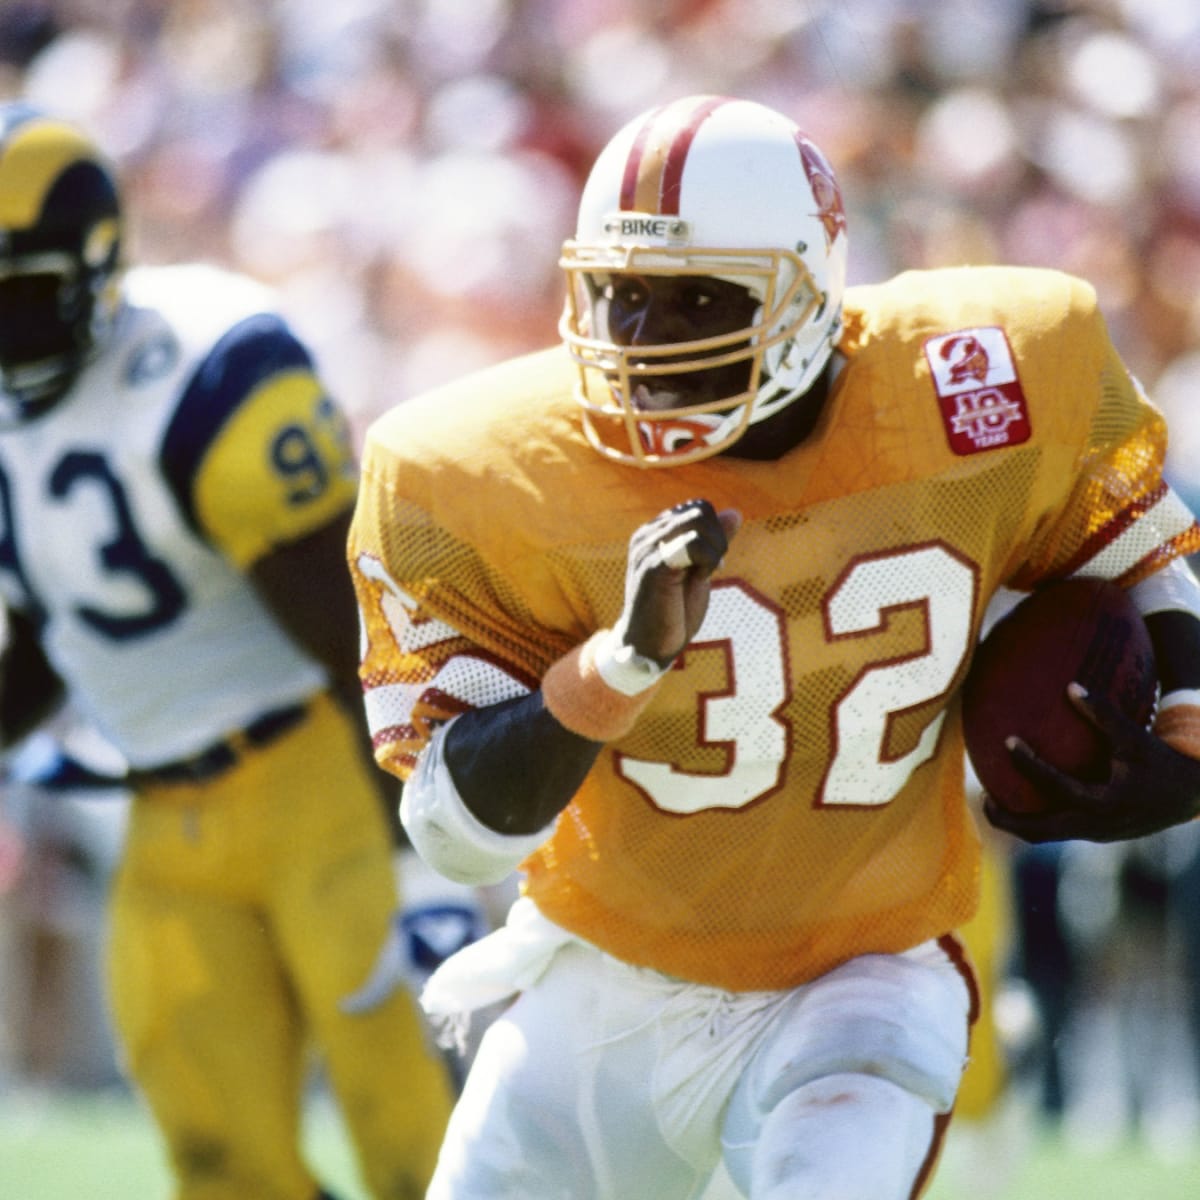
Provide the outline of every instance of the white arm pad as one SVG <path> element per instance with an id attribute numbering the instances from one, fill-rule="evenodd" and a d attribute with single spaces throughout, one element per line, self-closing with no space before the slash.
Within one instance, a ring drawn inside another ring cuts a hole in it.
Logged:
<path id="1" fill-rule="evenodd" d="M 436 731 L 419 758 L 415 772 L 404 787 L 400 808 L 401 820 L 415 850 L 433 869 L 454 882 L 473 885 L 496 884 L 506 879 L 521 861 L 540 846 L 551 835 L 553 824 L 540 831 L 525 835 L 502 834 L 485 826 L 468 809 L 458 792 L 444 757 L 444 741 L 453 719 Z"/>
<path id="2" fill-rule="evenodd" d="M 1130 589 L 1130 596 L 1143 617 L 1161 611 L 1181 611 L 1190 613 L 1200 618 L 1200 583 L 1186 559 L 1177 558 L 1172 560 L 1163 568 Z"/>

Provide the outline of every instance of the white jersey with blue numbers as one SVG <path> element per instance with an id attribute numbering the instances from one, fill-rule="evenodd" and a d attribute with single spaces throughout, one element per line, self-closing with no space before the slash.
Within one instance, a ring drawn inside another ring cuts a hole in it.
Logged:
<path id="1" fill-rule="evenodd" d="M 195 753 L 266 712 L 304 699 L 327 684 L 324 669 L 294 646 L 259 600 L 244 573 L 258 556 L 325 523 L 353 501 L 353 465 L 341 420 L 315 378 L 310 358 L 272 307 L 269 293 L 245 279 L 203 266 L 135 269 L 124 280 L 125 304 L 110 340 L 59 405 L 38 420 L 0 433 L 0 588 L 6 602 L 29 613 L 40 628 L 43 648 L 75 701 L 135 767 L 151 767 Z"/>

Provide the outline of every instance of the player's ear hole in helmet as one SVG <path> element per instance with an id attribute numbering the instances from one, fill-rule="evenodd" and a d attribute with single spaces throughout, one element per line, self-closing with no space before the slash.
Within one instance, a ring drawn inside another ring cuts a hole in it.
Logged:
<path id="1" fill-rule="evenodd" d="M 121 257 L 122 217 L 117 185 L 111 166 L 88 136 L 76 127 L 23 103 L 0 104 L 0 422 L 7 424 L 36 418 L 64 397 L 92 350 L 100 344 L 117 308 L 115 276 Z"/>
<path id="2" fill-rule="evenodd" d="M 728 451 L 755 425 L 775 416 L 805 394 L 823 374 L 841 330 L 847 247 L 845 214 L 835 175 L 819 149 L 785 116 L 754 102 L 699 95 L 643 113 L 619 131 L 600 154 L 583 190 L 575 238 L 565 244 L 560 262 L 569 284 L 560 333 L 580 372 L 576 392 L 588 441 L 607 458 L 648 467 L 679 465 Z M 673 277 L 720 280 L 746 290 L 755 300 L 741 324 L 684 340 L 623 339 L 610 323 L 613 279 L 631 276 L 647 281 Z M 721 373 L 726 387 L 700 383 L 704 372 Z"/>

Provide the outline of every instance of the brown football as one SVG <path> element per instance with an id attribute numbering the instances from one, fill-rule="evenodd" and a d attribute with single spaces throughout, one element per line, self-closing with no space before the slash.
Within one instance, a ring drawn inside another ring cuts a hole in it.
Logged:
<path id="1" fill-rule="evenodd" d="M 1075 680 L 1092 694 L 1105 697 L 1143 726 L 1152 720 L 1159 690 L 1153 648 L 1144 622 L 1125 589 L 1101 580 L 1077 578 L 1045 584 L 1018 603 L 992 627 L 976 649 L 962 692 L 962 721 L 968 756 L 984 789 L 1001 806 L 1015 812 L 1041 812 L 1048 804 L 1014 765 L 1004 741 L 1014 734 L 1030 745 L 1042 759 L 1071 774 L 1094 782 L 1107 777 L 1108 759 L 1103 737 L 1073 706 L 1065 690 Z"/>

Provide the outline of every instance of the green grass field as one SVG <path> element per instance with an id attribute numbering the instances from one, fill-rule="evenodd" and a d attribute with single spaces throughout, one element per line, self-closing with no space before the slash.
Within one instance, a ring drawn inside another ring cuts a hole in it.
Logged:
<path id="1" fill-rule="evenodd" d="M 169 1189 L 164 1159 L 153 1128 L 135 1101 L 122 1091 L 106 1095 L 76 1094 L 0 1096 L 0 1200 L 169 1200 Z M 358 1181 L 334 1113 L 326 1102 L 313 1104 L 306 1131 L 310 1158 L 322 1179 L 341 1200 L 368 1200 Z"/>
<path id="2" fill-rule="evenodd" d="M 152 1131 L 136 1104 L 121 1092 L 114 1095 L 0 1095 L 0 1199 L 9 1200 L 167 1200 L 168 1189 L 162 1156 Z M 1034 1134 L 1026 1148 L 1013 1154 L 1013 1144 L 992 1136 L 990 1149 L 971 1156 L 962 1142 L 953 1147 L 927 1200 L 1059 1200 L 1076 1197 L 1099 1200 L 1194 1200 L 1200 1192 L 1200 1135 L 1187 1155 L 1162 1160 L 1141 1145 L 1125 1144 L 1099 1150 L 1071 1151 L 1056 1137 Z M 368 1200 L 357 1180 L 336 1120 L 327 1103 L 318 1098 L 308 1123 L 307 1140 L 312 1159 L 322 1177 L 342 1200 Z"/>

